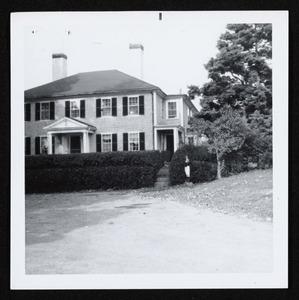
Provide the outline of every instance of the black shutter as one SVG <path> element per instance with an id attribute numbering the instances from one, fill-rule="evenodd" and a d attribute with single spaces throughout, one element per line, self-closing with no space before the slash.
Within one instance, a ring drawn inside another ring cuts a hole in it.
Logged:
<path id="1" fill-rule="evenodd" d="M 112 151 L 117 151 L 117 134 L 112 134 Z"/>
<path id="2" fill-rule="evenodd" d="M 35 138 L 35 153 L 36 155 L 40 154 L 40 137 L 38 136 L 36 137 Z"/>
<path id="3" fill-rule="evenodd" d="M 117 116 L 117 98 L 112 98 L 112 116 Z"/>
<path id="4" fill-rule="evenodd" d="M 101 99 L 96 99 L 96 117 L 101 117 Z"/>
<path id="5" fill-rule="evenodd" d="M 80 118 L 85 118 L 85 100 L 80 100 Z"/>
<path id="6" fill-rule="evenodd" d="M 128 133 L 123 133 L 123 151 L 128 151 Z"/>
<path id="7" fill-rule="evenodd" d="M 139 113 L 140 115 L 144 115 L 144 96 L 139 96 Z"/>
<path id="8" fill-rule="evenodd" d="M 129 115 L 128 114 L 128 97 L 123 97 L 123 116 Z"/>
<path id="9" fill-rule="evenodd" d="M 96 137 L 96 150 L 97 152 L 101 152 L 101 134 L 97 134 Z"/>
<path id="10" fill-rule="evenodd" d="M 70 117 L 70 101 L 66 101 L 65 104 L 65 117 Z"/>
<path id="11" fill-rule="evenodd" d="M 36 121 L 40 120 L 40 103 L 36 103 L 35 106 L 35 119 Z"/>
<path id="12" fill-rule="evenodd" d="M 145 150 L 145 134 L 144 132 L 140 132 L 139 136 L 140 144 L 140 150 Z"/>
<path id="13" fill-rule="evenodd" d="M 25 140 L 25 155 L 31 155 L 31 139 L 30 137 L 26 137 Z"/>
<path id="14" fill-rule="evenodd" d="M 50 102 L 50 120 L 55 120 L 55 102 Z"/>
<path id="15" fill-rule="evenodd" d="M 25 121 L 30 121 L 31 119 L 31 105 L 32 104 L 28 103 L 26 104 L 25 105 Z"/>
<path id="16" fill-rule="evenodd" d="M 55 136 L 52 136 L 52 154 L 55 154 Z"/>

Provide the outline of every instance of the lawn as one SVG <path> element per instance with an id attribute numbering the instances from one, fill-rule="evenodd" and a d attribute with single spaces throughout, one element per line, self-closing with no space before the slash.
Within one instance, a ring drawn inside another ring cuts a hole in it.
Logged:
<path id="1" fill-rule="evenodd" d="M 256 170 L 240 174 L 206 183 L 194 184 L 185 184 L 172 187 L 163 190 L 157 191 L 146 189 L 136 191 L 141 197 L 150 198 L 162 198 L 201 208 L 206 208 L 216 212 L 227 214 L 232 214 L 244 217 L 248 217 L 258 221 L 272 222 L 273 218 L 272 169 L 268 170 Z"/>

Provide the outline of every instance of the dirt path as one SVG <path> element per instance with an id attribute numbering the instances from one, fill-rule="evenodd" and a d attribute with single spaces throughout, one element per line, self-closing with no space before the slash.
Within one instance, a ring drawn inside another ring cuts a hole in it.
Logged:
<path id="1" fill-rule="evenodd" d="M 129 192 L 103 192 L 99 193 L 58 194 L 52 195 L 26 195 L 26 274 L 76 274 L 125 273 L 165 273 L 242 272 L 272 272 L 272 224 L 254 221 L 250 219 L 216 213 L 192 207 L 171 200 L 144 199 Z"/>

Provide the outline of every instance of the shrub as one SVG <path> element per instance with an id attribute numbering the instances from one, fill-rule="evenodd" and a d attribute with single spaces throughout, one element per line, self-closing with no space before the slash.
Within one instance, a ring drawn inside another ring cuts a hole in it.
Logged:
<path id="1" fill-rule="evenodd" d="M 25 185 L 26 193 L 57 192 L 86 190 L 93 189 L 130 189 L 144 187 L 153 186 L 155 182 L 157 172 L 163 164 L 161 154 L 157 151 L 143 151 L 139 152 L 125 152 L 97 153 L 79 154 L 61 155 L 29 156 L 25 158 Z"/>
<path id="2" fill-rule="evenodd" d="M 91 166 L 105 167 L 114 166 L 132 166 L 136 165 L 141 166 L 151 166 L 155 168 L 160 168 L 163 164 L 161 154 L 157 151 L 143 151 L 133 152 L 127 151 L 129 152 L 117 152 L 95 153 L 70 154 L 60 155 L 51 155 L 29 156 L 25 156 L 25 168 L 29 169 L 52 168 L 88 167 Z"/>
<path id="3" fill-rule="evenodd" d="M 217 164 L 215 163 L 203 161 L 194 161 L 190 163 L 190 178 L 191 182 L 195 183 L 202 182 L 207 182 L 216 179 L 217 175 Z"/>
<path id="4" fill-rule="evenodd" d="M 267 151 L 268 152 L 266 152 L 261 155 L 260 156 L 259 161 L 259 165 L 258 163 L 259 168 L 264 169 L 272 168 L 273 163 L 272 158 L 272 153 Z"/>
<path id="5" fill-rule="evenodd" d="M 77 191 L 89 189 L 105 190 L 106 189 L 125 189 L 145 187 L 154 185 L 156 173 L 153 167 L 145 166 L 113 166 L 109 167 L 96 167 L 74 168 L 63 168 L 35 169 L 26 169 L 26 176 L 25 184 L 26 188 L 26 193 L 47 193 L 73 191 Z"/>
<path id="6" fill-rule="evenodd" d="M 212 180 L 216 178 L 217 168 L 216 159 L 214 155 L 210 154 L 205 146 L 198 146 L 188 145 L 181 148 L 174 153 L 170 166 L 170 173 L 169 171 L 170 181 L 171 185 L 174 185 L 184 183 L 186 179 L 185 174 L 184 168 L 185 160 L 185 156 L 188 155 L 190 162 L 190 180 L 195 183 L 196 182 L 201 182 L 208 181 Z"/>

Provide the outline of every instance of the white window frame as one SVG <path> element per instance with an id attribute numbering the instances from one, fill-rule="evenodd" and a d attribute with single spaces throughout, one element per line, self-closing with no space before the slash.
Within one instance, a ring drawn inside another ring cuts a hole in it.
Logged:
<path id="1" fill-rule="evenodd" d="M 132 96 L 128 96 L 128 115 L 132 116 L 136 115 L 139 115 L 139 95 L 130 95 Z M 130 99 L 132 99 L 133 98 L 137 98 L 137 104 L 133 105 L 130 105 Z M 130 113 L 130 107 L 136 107 L 137 105 L 137 113 Z"/>
<path id="2" fill-rule="evenodd" d="M 48 154 L 48 141 L 47 136 L 40 136 L 40 154 Z M 43 149 L 43 145 L 42 141 L 45 140 L 45 145 Z M 42 150 L 45 149 L 45 151 Z"/>
<path id="3" fill-rule="evenodd" d="M 131 151 L 140 151 L 140 132 L 128 132 L 128 150 Z M 137 138 L 138 140 L 137 145 L 138 149 L 132 150 L 131 149 L 131 143 L 133 143 L 133 141 L 131 141 L 131 135 L 134 135 L 132 134 L 137 134 Z"/>
<path id="4" fill-rule="evenodd" d="M 80 100 L 70 100 L 70 117 L 73 118 L 79 118 L 80 116 Z M 77 108 L 78 109 L 73 109 L 72 106 L 74 104 L 75 102 L 75 104 Z M 76 114 L 74 117 L 73 113 L 74 111 L 78 112 L 78 113 L 77 117 Z"/>
<path id="5" fill-rule="evenodd" d="M 167 119 L 178 119 L 178 101 L 176 100 L 168 100 L 166 103 L 166 109 L 167 115 Z M 171 103 L 176 103 L 176 116 L 174 117 L 169 117 L 169 104 Z"/>
<path id="6" fill-rule="evenodd" d="M 50 120 L 50 102 L 40 102 L 40 120 Z M 49 114 L 46 117 L 48 118 L 43 118 L 42 115 L 43 112 L 47 112 Z M 46 110 L 47 109 L 43 109 L 43 105 L 46 105 L 44 104 L 48 104 L 48 109 Z"/>
<path id="7" fill-rule="evenodd" d="M 112 98 L 110 97 L 104 97 L 106 98 L 102 98 L 101 101 L 101 116 L 104 117 L 108 117 L 112 116 Z M 108 105 L 106 108 L 104 105 L 104 100 L 109 100 L 110 104 L 108 108 Z M 104 109 L 110 109 L 110 113 L 105 115 L 104 113 Z"/>
<path id="8" fill-rule="evenodd" d="M 101 136 L 101 151 L 104 152 L 110 152 L 112 151 L 113 143 L 113 138 L 112 133 L 102 133 Z M 104 136 L 108 136 L 109 134 L 110 138 L 110 149 L 108 150 L 104 149 Z"/>

